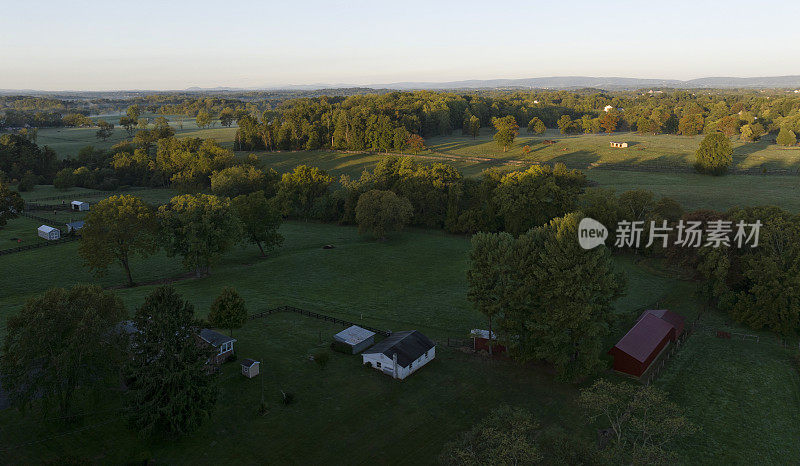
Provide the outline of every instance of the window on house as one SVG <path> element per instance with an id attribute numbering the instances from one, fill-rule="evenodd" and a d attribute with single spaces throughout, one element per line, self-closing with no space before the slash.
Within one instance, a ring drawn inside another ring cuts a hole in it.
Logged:
<path id="1" fill-rule="evenodd" d="M 381 362 L 376 362 L 376 366 L 377 368 L 381 368 Z"/>

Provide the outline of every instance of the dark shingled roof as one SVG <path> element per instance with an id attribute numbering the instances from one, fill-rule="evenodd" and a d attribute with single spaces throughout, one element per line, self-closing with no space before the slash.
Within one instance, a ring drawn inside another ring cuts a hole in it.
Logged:
<path id="1" fill-rule="evenodd" d="M 614 346 L 642 363 L 649 357 L 666 335 L 673 330 L 672 324 L 652 314 L 645 314 L 629 331 L 629 332 Z"/>
<path id="2" fill-rule="evenodd" d="M 254 363 L 259 362 L 249 358 L 248 359 L 244 359 L 241 361 L 241 365 L 245 367 L 251 367 Z"/>
<path id="3" fill-rule="evenodd" d="M 202 329 L 199 334 L 200 338 L 214 347 L 218 347 L 223 344 L 231 341 L 235 342 L 235 339 L 210 329 Z"/>
<path id="4" fill-rule="evenodd" d="M 362 353 L 363 354 L 373 354 L 382 353 L 392 360 L 394 354 L 397 354 L 398 364 L 403 367 L 407 367 L 412 362 L 416 360 L 430 349 L 435 347 L 435 343 L 418 331 L 413 330 L 411 331 L 395 332 L 385 339 Z"/>

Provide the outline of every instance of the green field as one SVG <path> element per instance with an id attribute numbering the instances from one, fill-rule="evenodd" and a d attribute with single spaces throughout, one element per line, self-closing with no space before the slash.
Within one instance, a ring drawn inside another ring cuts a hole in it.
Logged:
<path id="1" fill-rule="evenodd" d="M 167 463 L 259 461 L 319 463 L 374 463 L 376 450 L 386 453 L 378 462 L 397 457 L 429 464 L 447 440 L 501 403 L 527 406 L 548 425 L 556 422 L 575 434 L 592 440 L 594 429 L 585 425 L 574 403 L 577 387 L 556 382 L 544 367 L 493 361 L 441 347 L 435 362 L 401 384 L 359 366 L 359 358 L 336 354 L 323 372 L 306 357 L 324 346 L 338 327 L 298 315 L 279 314 L 254 322 L 236 332 L 238 356 L 263 360 L 264 393 L 271 410 L 265 418 L 254 413 L 261 394 L 261 380 L 241 377 L 237 363 L 225 365 L 221 379 L 221 396 L 212 420 L 195 435 L 175 443 L 147 443 L 136 438 L 113 413 L 120 407 L 111 395 L 85 406 L 89 415 L 81 430 L 20 415 L 13 410 L 0 411 L 0 425 L 10 451 L 0 452 L 0 462 L 33 462 L 67 454 L 113 463 L 154 458 Z M 419 329 L 435 339 L 463 338 L 471 328 L 484 327 L 484 320 L 466 301 L 467 238 L 426 230 L 409 230 L 381 243 L 360 237 L 354 227 L 290 221 L 281 227 L 286 243 L 266 259 L 259 258 L 254 247 L 238 247 L 226 255 L 206 279 L 185 278 L 178 259 L 159 255 L 132 263 L 133 277 L 141 283 L 179 279 L 173 285 L 196 306 L 198 316 L 205 316 L 211 302 L 224 286 L 235 285 L 253 312 L 281 305 L 291 305 L 390 330 Z M 775 338 L 763 333 L 760 343 L 716 339 L 709 333 L 694 334 L 657 382 L 687 409 L 690 419 L 702 427 L 702 434 L 685 442 L 679 456 L 686 463 L 711 462 L 723 451 L 729 463 L 788 463 L 799 457 L 800 378 L 791 365 L 789 351 L 777 346 Z M 0 257 L 0 272 L 11 279 L 0 280 L 0 320 L 17 311 L 24 300 L 51 287 L 96 281 L 115 290 L 125 280 L 119 267 L 99 279 L 87 272 L 76 254 L 77 244 L 71 243 Z M 618 312 L 628 315 L 643 307 L 668 307 L 693 320 L 700 309 L 691 297 L 695 284 L 679 280 L 657 262 L 640 261 L 628 256 L 616 256 L 618 267 L 628 275 L 628 293 L 617 304 Z M 132 311 L 156 283 L 116 291 Z M 710 314 L 701 321 L 715 327 L 753 334 L 727 321 L 722 315 Z M 299 401 L 288 408 L 277 403 L 280 389 L 292 391 Z M 616 340 L 627 330 L 623 324 L 608 340 Z M 331 243 L 336 249 L 320 248 Z"/>
<path id="2" fill-rule="evenodd" d="M 633 167 L 644 169 L 661 168 L 688 168 L 694 163 L 696 151 L 703 136 L 647 135 L 632 133 L 561 135 L 555 130 L 549 130 L 542 136 L 532 136 L 522 129 L 512 148 L 505 152 L 493 141 L 491 132 L 485 127 L 478 138 L 455 135 L 429 138 L 426 143 L 430 153 L 446 156 L 488 158 L 495 160 L 516 160 L 553 163 L 562 162 L 572 168 L 585 168 L 593 164 Z M 766 136 L 760 141 L 753 143 L 744 143 L 738 140 L 731 140 L 734 148 L 733 166 L 740 169 L 763 168 L 770 170 L 788 169 L 796 173 L 800 166 L 800 147 L 788 148 L 776 145 L 772 136 Z M 609 147 L 611 141 L 628 143 L 630 147 L 618 149 Z M 525 155 L 522 148 L 527 145 L 532 151 Z M 545 140 L 555 141 L 546 145 Z"/>
<path id="3" fill-rule="evenodd" d="M 775 205 L 800 213 L 800 177 L 787 175 L 731 175 L 716 177 L 692 173 L 619 170 L 592 168 L 584 171 L 589 179 L 601 187 L 614 188 L 618 193 L 633 189 L 644 189 L 652 191 L 658 195 L 672 197 L 679 201 L 687 210 L 702 209 L 726 210 L 734 206 Z M 357 154 L 329 151 L 287 151 L 281 152 L 257 152 L 263 166 L 273 168 L 280 172 L 292 171 L 296 165 L 305 164 L 320 167 L 337 176 L 344 174 L 357 178 L 364 170 L 371 170 L 377 162 L 387 156 L 380 154 Z M 431 161 L 439 160 L 454 165 L 466 176 L 479 176 L 483 170 L 498 166 L 497 162 L 478 162 L 466 160 L 443 160 L 435 156 L 428 155 L 422 160 Z M 524 169 L 528 165 L 501 165 L 505 169 Z"/>
<path id="4" fill-rule="evenodd" d="M 130 138 L 124 128 L 118 125 L 120 115 L 109 115 L 101 117 L 94 117 L 95 120 L 102 119 L 115 125 L 113 135 L 106 141 L 99 140 L 96 136 L 97 127 L 85 128 L 42 128 L 38 129 L 37 144 L 41 146 L 47 146 L 53 149 L 60 158 L 75 157 L 82 148 L 90 145 L 98 149 L 108 149 L 115 144 Z M 236 131 L 235 125 L 229 128 L 222 127 L 218 121 L 214 121 L 214 127 L 204 129 L 197 127 L 194 118 L 182 116 L 167 116 L 178 137 L 195 137 L 215 140 L 222 145 L 228 147 L 232 146 Z M 144 114 L 141 118 L 147 118 L 151 120 L 160 115 Z"/>

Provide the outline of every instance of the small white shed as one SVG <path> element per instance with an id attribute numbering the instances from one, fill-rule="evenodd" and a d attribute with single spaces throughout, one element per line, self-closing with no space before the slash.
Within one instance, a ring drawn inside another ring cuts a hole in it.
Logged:
<path id="1" fill-rule="evenodd" d="M 353 354 L 356 354 L 373 345 L 375 333 L 355 325 L 353 325 L 333 336 L 334 340 L 348 346 Z"/>
<path id="2" fill-rule="evenodd" d="M 47 240 L 56 240 L 60 239 L 60 230 L 56 229 L 56 228 L 45 225 L 41 225 L 38 229 L 38 236 L 39 236 Z"/>
<path id="3" fill-rule="evenodd" d="M 72 201 L 71 204 L 71 210 L 76 211 L 89 211 L 89 203 L 81 201 Z"/>
<path id="4" fill-rule="evenodd" d="M 241 362 L 242 374 L 248 378 L 252 378 L 259 374 L 259 369 L 260 365 L 259 361 L 257 361 L 250 359 L 243 359 Z"/>

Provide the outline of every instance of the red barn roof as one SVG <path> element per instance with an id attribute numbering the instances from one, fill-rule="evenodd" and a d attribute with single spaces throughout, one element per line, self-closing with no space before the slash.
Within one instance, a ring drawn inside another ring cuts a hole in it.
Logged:
<path id="1" fill-rule="evenodd" d="M 655 316 L 671 324 L 676 330 L 675 334 L 675 338 L 681 335 L 684 325 L 684 317 L 678 314 L 668 310 L 647 310 L 641 314 L 638 320 L 641 320 L 645 315 L 650 314 Z"/>
<path id="2" fill-rule="evenodd" d="M 646 313 L 642 317 L 615 346 L 615 347 L 641 362 L 645 362 L 658 347 L 662 340 L 674 330 L 674 326 L 670 323 L 650 313 Z"/>

